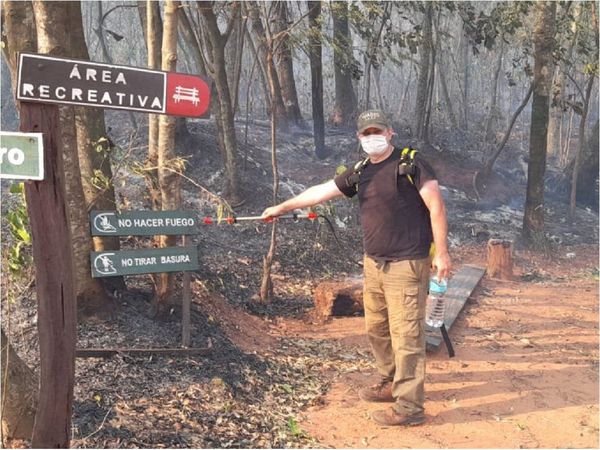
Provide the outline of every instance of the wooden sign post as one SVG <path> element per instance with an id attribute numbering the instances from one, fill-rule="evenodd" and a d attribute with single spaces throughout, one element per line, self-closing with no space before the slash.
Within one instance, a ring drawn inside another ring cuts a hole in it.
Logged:
<path id="1" fill-rule="evenodd" d="M 197 234 L 200 221 L 196 213 L 189 211 L 91 211 L 90 216 L 91 235 L 96 236 L 141 236 L 164 235 L 182 235 L 184 247 L 171 247 L 160 249 L 148 249 L 112 252 L 91 252 L 92 277 L 97 277 L 166 272 L 183 271 L 182 328 L 182 345 L 186 348 L 190 347 L 191 336 L 190 321 L 191 311 L 191 271 L 199 269 L 197 247 L 189 245 L 188 236 Z M 78 355 L 85 354 L 78 350 Z"/>
<path id="2" fill-rule="evenodd" d="M 43 180 L 26 183 L 25 192 L 32 235 L 38 309 L 38 328 L 40 351 L 40 394 L 31 447 L 56 448 L 67 446 L 70 439 L 74 378 L 77 319 L 72 274 L 71 238 L 67 212 L 58 109 L 58 104 L 108 108 L 192 117 L 201 117 L 210 105 L 210 87 L 202 78 L 189 75 L 70 59 L 37 54 L 21 53 L 19 59 L 16 99 L 20 101 L 20 131 L 44 133 Z"/>
<path id="3" fill-rule="evenodd" d="M 76 331 L 77 327 L 76 304 L 71 270 L 72 262 L 70 229 L 68 220 L 59 123 L 58 107 L 53 105 L 36 105 L 23 102 L 20 106 L 20 131 L 43 133 L 45 179 L 25 183 L 25 194 L 31 230 L 38 310 L 38 331 L 40 351 L 40 390 L 32 443 L 32 448 L 43 447 L 58 448 L 69 442 L 74 383 Z"/>

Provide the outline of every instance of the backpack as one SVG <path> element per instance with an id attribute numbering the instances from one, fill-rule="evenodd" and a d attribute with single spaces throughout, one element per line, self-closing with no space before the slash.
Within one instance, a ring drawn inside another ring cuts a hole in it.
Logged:
<path id="1" fill-rule="evenodd" d="M 398 164 L 397 176 L 406 176 L 409 181 L 413 186 L 415 185 L 413 177 L 416 173 L 416 167 L 414 164 L 414 159 L 418 152 L 418 150 L 407 147 L 401 150 L 401 152 Z M 360 175 L 364 169 L 370 162 L 370 158 L 368 157 L 363 160 L 356 163 L 352 174 L 348 177 L 347 182 L 348 186 L 353 186 L 358 193 Z"/>

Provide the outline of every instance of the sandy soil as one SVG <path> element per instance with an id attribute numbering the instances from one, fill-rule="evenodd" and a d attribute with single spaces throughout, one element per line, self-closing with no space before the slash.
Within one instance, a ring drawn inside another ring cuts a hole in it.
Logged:
<path id="1" fill-rule="evenodd" d="M 580 260 L 571 266 L 558 263 L 547 266 L 546 279 L 507 282 L 483 279 L 450 332 L 456 351 L 456 358 L 448 359 L 444 349 L 428 356 L 426 394 L 427 423 L 415 428 L 380 427 L 369 419 L 369 413 L 383 406 L 361 402 L 356 393 L 360 387 L 377 381 L 377 372 L 347 374 L 337 381 L 326 396 L 324 405 L 310 408 L 300 425 L 324 446 L 366 448 L 598 448 L 598 280 L 585 272 L 586 260 Z M 308 338 L 338 340 L 348 347 L 368 351 L 362 317 L 336 319 L 326 325 L 285 324 L 286 333 Z M 591 268 L 595 257 L 592 251 L 588 260 Z"/>

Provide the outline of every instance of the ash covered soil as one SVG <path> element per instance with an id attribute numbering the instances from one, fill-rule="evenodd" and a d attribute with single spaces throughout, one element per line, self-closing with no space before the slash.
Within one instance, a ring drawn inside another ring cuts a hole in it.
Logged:
<path id="1" fill-rule="evenodd" d="M 192 276 L 192 347 L 212 347 L 208 356 L 77 358 L 72 446 L 81 448 L 128 447 L 533 447 L 595 447 L 598 442 L 598 217 L 596 212 L 579 207 L 575 227 L 564 219 L 568 207 L 560 193 L 548 188 L 546 199 L 547 240 L 537 252 L 515 247 L 515 281 L 505 282 L 483 279 L 451 331 L 458 357 L 449 361 L 442 351 L 428 358 L 427 425 L 409 430 L 381 429 L 367 418 L 372 407 L 357 400 L 356 389 L 377 377 L 363 332 L 362 318 L 337 318 L 325 324 L 314 322 L 311 314 L 313 289 L 324 280 L 360 276 L 361 240 L 355 200 L 337 199 L 319 210 L 333 225 L 337 240 L 326 222 L 282 221 L 278 223 L 278 245 L 273 269 L 274 301 L 264 305 L 258 298 L 264 256 L 269 246 L 270 224 L 207 225 L 195 239 L 200 249 L 201 269 Z M 491 236 L 516 240 L 522 223 L 525 184 L 523 173 L 509 147 L 499 161 L 499 169 L 488 182 L 488 193 L 478 201 L 472 186 L 473 173 L 481 167 L 476 146 L 469 147 L 457 137 L 443 135 L 421 151 L 437 171 L 448 208 L 451 252 L 456 270 L 463 264 L 485 265 L 486 242 Z M 116 294 L 117 309 L 110 319 L 90 319 L 79 323 L 78 347 L 180 347 L 180 308 L 174 307 L 168 317 L 158 320 L 150 316 L 152 289 L 150 276 L 126 277 L 128 291 Z M 352 131 L 328 128 L 326 142 L 332 153 L 324 162 L 313 157 L 311 132 L 279 133 L 280 199 L 288 198 L 309 186 L 330 179 L 340 165 L 352 164 L 359 159 Z M 216 216 L 216 204 L 199 186 L 220 195 L 224 184 L 221 156 L 216 148 L 213 125 L 205 120 L 188 124 L 192 136 L 180 146 L 177 153 L 188 161 L 183 186 L 183 209 L 198 210 L 201 216 Z M 245 203 L 235 208 L 236 215 L 257 215 L 271 203 L 270 129 L 266 122 L 250 123 L 246 144 L 244 123 L 238 124 L 239 160 Z M 3 288 L 18 293 L 2 303 L 2 323 L 18 353 L 33 368 L 38 371 L 35 287 L 27 278 L 15 282 L 3 276 Z M 144 180 L 130 161 L 145 159 L 144 135 L 114 137 L 120 148 L 113 153 L 118 200 L 122 209 L 150 209 Z M 148 238 L 123 238 L 122 248 L 140 248 L 152 245 Z M 3 195 L 3 216 L 15 200 Z M 416 142 L 398 137 L 398 144 L 418 146 Z M 5 255 L 11 239 L 4 239 L 2 251 Z M 124 118 L 115 113 L 112 119 L 115 125 Z"/>

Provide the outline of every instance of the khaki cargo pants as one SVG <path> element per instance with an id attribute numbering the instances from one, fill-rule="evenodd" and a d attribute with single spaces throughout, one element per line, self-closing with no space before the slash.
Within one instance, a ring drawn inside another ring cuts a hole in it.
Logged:
<path id="1" fill-rule="evenodd" d="M 430 268 L 430 258 L 379 263 L 365 255 L 364 260 L 364 304 L 367 334 L 375 357 L 377 369 L 384 379 L 393 380 L 392 394 L 396 400 L 395 408 L 399 413 L 410 414 L 424 412 L 425 349 L 424 318 Z"/>

